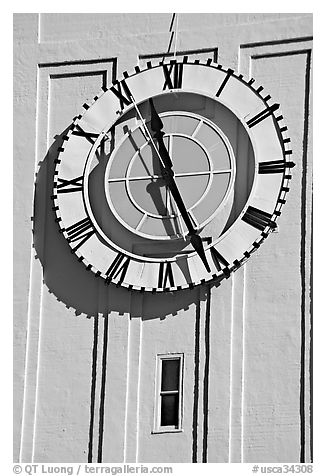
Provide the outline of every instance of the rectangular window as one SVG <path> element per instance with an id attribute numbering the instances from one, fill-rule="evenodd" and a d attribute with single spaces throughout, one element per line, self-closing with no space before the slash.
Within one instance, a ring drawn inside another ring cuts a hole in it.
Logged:
<path id="1" fill-rule="evenodd" d="M 182 429 L 182 397 L 183 365 L 183 354 L 168 354 L 166 355 L 158 355 L 157 364 L 156 398 L 155 431 L 174 431 Z"/>

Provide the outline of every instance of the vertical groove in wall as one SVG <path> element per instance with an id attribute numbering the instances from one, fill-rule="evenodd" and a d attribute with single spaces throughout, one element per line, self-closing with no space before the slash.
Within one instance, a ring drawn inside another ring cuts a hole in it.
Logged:
<path id="1" fill-rule="evenodd" d="M 307 191 L 307 162 L 308 142 L 309 120 L 310 85 L 311 52 L 307 50 L 307 55 L 305 79 L 304 121 L 303 138 L 302 172 L 301 185 L 302 194 L 301 195 L 301 261 L 300 265 L 301 281 L 301 363 L 300 386 L 300 425 L 301 431 L 300 440 L 301 444 L 300 457 L 300 462 L 305 463 L 306 435 L 305 427 L 306 423 L 305 405 L 306 379 L 305 369 L 306 353 L 306 325 L 307 321 L 306 310 L 306 240 L 307 227 L 306 225 L 307 215 L 306 209 Z"/>
<path id="2" fill-rule="evenodd" d="M 108 316 L 105 316 L 104 321 L 103 349 L 102 360 L 102 368 L 101 389 L 100 396 L 99 419 L 99 430 L 98 449 L 98 453 L 97 462 L 100 463 L 102 462 L 103 445 L 104 423 L 105 396 L 106 390 L 106 374 L 107 358 L 108 336 Z"/>
<path id="3" fill-rule="evenodd" d="M 310 461 L 313 462 L 313 404 L 312 406 L 313 398 L 313 303 L 312 299 L 313 279 L 313 246 L 311 240 L 310 272 L 310 317 L 311 321 L 310 324 L 310 337 L 309 360 L 309 366 L 310 384 L 309 388 L 310 394 L 309 410 L 310 412 Z M 313 209 L 311 212 L 311 238 L 313 235 Z"/>
<path id="4" fill-rule="evenodd" d="M 130 351 L 131 343 L 131 317 L 129 313 L 128 324 L 128 332 L 127 355 L 127 367 L 126 384 L 125 407 L 124 430 L 123 456 L 123 460 L 124 464 L 126 462 L 127 450 L 127 445 L 128 429 L 127 425 L 128 421 L 128 404 L 129 396 L 130 374 L 130 359 L 131 349 Z"/>
<path id="5" fill-rule="evenodd" d="M 246 305 L 245 300 L 245 294 L 246 280 L 245 276 L 246 264 L 244 264 L 236 273 L 232 275 L 231 292 L 230 298 L 231 302 L 231 317 L 229 336 L 230 340 L 229 363 L 229 394 L 228 429 L 228 463 L 240 463 L 243 459 L 243 439 L 244 417 L 244 393 L 245 347 L 245 337 L 244 333 Z"/>
<path id="6" fill-rule="evenodd" d="M 244 398 L 245 384 L 245 377 L 244 379 L 245 371 L 245 333 L 246 301 L 246 264 L 244 264 L 243 269 L 243 280 L 242 315 L 242 358 L 241 381 L 241 451 L 240 462 L 243 463 L 244 461 L 244 420 L 245 402 Z"/>
<path id="7" fill-rule="evenodd" d="M 210 319 L 211 289 L 208 285 L 206 292 L 206 300 L 205 329 L 205 363 L 204 370 L 203 393 L 203 441 L 202 462 L 207 463 L 208 422 L 209 411 L 209 375 L 210 353 Z"/>
<path id="8" fill-rule="evenodd" d="M 35 393 L 34 416 L 33 432 L 32 453 L 31 461 L 34 462 L 35 460 L 35 441 L 36 433 L 37 417 L 38 395 L 39 380 L 40 362 L 40 350 L 42 319 L 43 296 L 44 294 L 44 285 L 41 289 L 41 294 L 39 312 L 39 323 L 37 347 L 37 357 L 36 376 Z"/>
<path id="9" fill-rule="evenodd" d="M 37 14 L 38 16 L 38 24 L 37 37 L 37 41 L 39 45 L 41 42 L 41 15 L 43 14 L 39 13 Z"/>
<path id="10" fill-rule="evenodd" d="M 27 325 L 26 342 L 25 355 L 24 374 L 23 397 L 22 415 L 21 426 L 21 438 L 20 442 L 19 463 L 23 462 L 22 459 L 23 449 L 24 443 L 25 421 L 25 415 L 27 395 L 27 374 L 29 355 L 30 347 L 30 343 L 31 309 L 31 293 L 32 285 L 33 267 L 32 263 L 33 255 L 33 247 L 31 247 L 30 260 L 29 288 L 28 302 L 27 317 Z"/>
<path id="11" fill-rule="evenodd" d="M 29 283 L 28 303 L 27 314 L 26 339 L 25 358 L 24 376 L 23 395 L 22 417 L 21 426 L 21 436 L 19 458 L 19 462 L 22 462 L 24 446 L 25 421 L 27 400 L 28 368 L 29 360 L 31 332 L 30 333 L 32 315 L 31 317 L 32 298 L 33 296 L 32 290 L 33 286 L 33 273 L 34 269 L 33 260 L 34 256 L 33 237 L 31 237 L 30 258 Z M 34 177 L 37 169 L 38 155 L 38 118 L 39 96 L 39 68 L 37 68 L 36 98 L 35 132 L 35 147 L 34 170 Z M 34 195 L 33 198 L 33 202 L 32 206 L 34 206 Z"/>
<path id="12" fill-rule="evenodd" d="M 92 358 L 91 391 L 90 416 L 89 434 L 88 455 L 88 461 L 89 463 L 93 462 L 93 453 L 94 431 L 95 409 L 96 388 L 97 364 L 97 357 L 98 335 L 98 315 L 94 319 L 93 342 Z"/>
<path id="13" fill-rule="evenodd" d="M 38 389 L 39 385 L 39 379 L 41 355 L 40 349 L 42 325 L 42 314 L 44 291 L 44 284 L 41 282 L 41 294 L 39 316 L 39 326 L 37 350 L 36 384 L 35 397 L 35 409 L 34 420 L 33 439 L 32 462 L 35 460 L 35 449 L 36 451 L 35 443 L 37 424 Z M 46 150 L 49 150 L 49 145 L 51 113 L 51 80 L 50 75 L 47 75 L 47 114 L 46 137 Z M 49 191 L 51 184 L 48 178 L 45 183 L 44 197 L 44 206 L 43 210 L 44 214 L 43 221 L 45 224 L 49 215 L 49 198 L 51 194 Z M 39 154 L 38 148 L 39 136 L 39 120 L 37 117 L 36 140 L 37 147 L 36 152 L 36 161 L 38 164 Z M 47 239 L 48 227 L 44 226 L 42 249 L 45 251 Z M 49 177 L 49 168 L 54 165 L 46 162 L 47 177 Z M 44 259 L 43 268 L 46 266 L 46 259 Z M 38 67 L 38 75 L 40 71 Z M 39 95 L 38 97 L 38 104 L 39 102 Z M 39 112 L 37 107 L 38 114 L 39 117 Z"/>
<path id="14" fill-rule="evenodd" d="M 194 345 L 195 349 L 194 356 L 194 388 L 193 393 L 194 397 L 193 410 L 193 416 L 192 439 L 192 463 L 197 463 L 198 439 L 198 417 L 199 395 L 199 364 L 200 342 L 200 294 L 198 294 L 198 299 L 196 309 L 194 335 L 195 333 L 195 341 Z"/>
<path id="15" fill-rule="evenodd" d="M 136 419 L 137 417 L 136 424 L 136 455 L 135 462 L 138 463 L 139 459 L 139 433 L 140 411 L 140 388 L 141 374 L 142 352 L 142 341 L 143 321 L 144 320 L 140 319 L 140 328 L 139 349 L 139 353 L 138 372 L 138 376 L 137 397 L 137 402 Z"/>
<path id="16" fill-rule="evenodd" d="M 231 277 L 232 288 L 231 289 L 231 315 L 230 338 L 230 366 L 229 371 L 230 375 L 229 382 L 229 437 L 228 441 L 229 449 L 228 459 L 228 463 L 232 463 L 232 412 L 233 394 L 232 390 L 233 386 L 233 377 L 232 379 L 233 371 L 233 346 L 234 334 L 233 336 L 234 328 L 234 286 L 235 288 L 234 274 L 232 274 Z"/>

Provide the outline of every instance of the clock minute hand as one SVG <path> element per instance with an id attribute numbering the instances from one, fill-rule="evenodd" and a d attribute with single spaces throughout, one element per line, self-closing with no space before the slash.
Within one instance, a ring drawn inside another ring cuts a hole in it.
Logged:
<path id="1" fill-rule="evenodd" d="M 160 156 L 163 162 L 165 167 L 172 169 L 173 165 L 172 161 L 166 148 L 163 140 L 164 132 L 162 131 L 163 127 L 163 123 L 156 110 L 153 101 L 150 97 L 149 101 L 151 109 L 151 129 L 155 132 L 154 137 L 158 140 Z"/>
<path id="2" fill-rule="evenodd" d="M 207 271 L 211 272 L 205 253 L 204 248 L 201 237 L 197 233 L 192 223 L 183 201 L 173 176 L 173 172 L 169 169 L 165 169 L 163 176 L 165 179 L 166 183 L 169 188 L 177 206 L 186 225 L 188 229 L 191 243 L 194 249 L 198 255 L 201 259 Z"/>
<path id="3" fill-rule="evenodd" d="M 211 271 L 207 261 L 201 237 L 197 233 L 192 223 L 178 188 L 174 179 L 174 173 L 172 169 L 173 165 L 172 161 L 166 148 L 163 139 L 164 135 L 163 128 L 163 123 L 158 114 L 154 106 L 152 98 L 149 100 L 151 109 L 151 129 L 155 132 L 154 137 L 158 140 L 160 157 L 164 165 L 163 175 L 167 185 L 170 190 L 183 219 L 188 229 L 191 244 L 201 259 L 207 271 Z"/>

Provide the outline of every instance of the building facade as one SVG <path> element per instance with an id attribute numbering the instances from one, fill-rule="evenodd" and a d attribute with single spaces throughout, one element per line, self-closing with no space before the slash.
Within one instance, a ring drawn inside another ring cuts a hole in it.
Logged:
<path id="1" fill-rule="evenodd" d="M 311 233 L 312 171 L 310 115 L 311 93 L 312 19 L 311 14 L 244 14 L 167 14 L 65 14 L 14 14 L 14 271 L 14 460 L 24 462 L 218 462 L 308 462 L 312 461 L 311 430 Z M 52 199 L 55 164 L 72 121 L 103 87 L 107 87 L 125 71 L 170 57 L 181 58 L 186 55 L 190 59 L 211 60 L 244 75 L 248 80 L 252 77 L 280 104 L 291 142 L 294 163 L 290 191 L 276 229 L 246 263 L 219 284 L 206 284 L 176 293 L 141 293 L 106 284 L 91 273 L 73 255 L 59 230 Z"/>

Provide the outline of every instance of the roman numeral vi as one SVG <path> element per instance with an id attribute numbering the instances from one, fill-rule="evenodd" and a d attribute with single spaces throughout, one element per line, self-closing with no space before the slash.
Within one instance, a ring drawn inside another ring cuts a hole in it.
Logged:
<path id="1" fill-rule="evenodd" d="M 166 288 L 167 286 L 174 287 L 174 279 L 172 270 L 172 266 L 171 262 L 161 262 L 160 265 L 159 269 L 158 284 L 158 288 Z"/>

